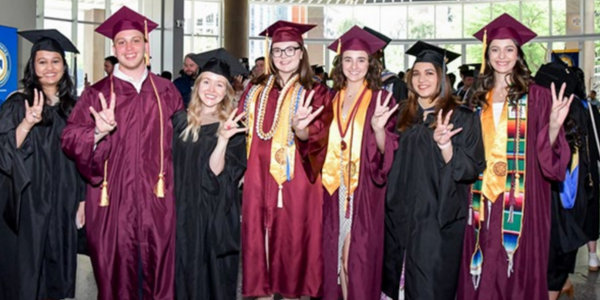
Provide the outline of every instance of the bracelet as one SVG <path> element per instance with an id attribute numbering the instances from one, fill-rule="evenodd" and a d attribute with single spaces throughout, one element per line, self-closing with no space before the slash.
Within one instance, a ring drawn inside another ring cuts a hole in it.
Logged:
<path id="1" fill-rule="evenodd" d="M 31 131 L 24 128 L 22 127 L 24 126 L 18 126 L 23 132 L 28 133 Z"/>
<path id="2" fill-rule="evenodd" d="M 451 143 L 449 142 L 447 142 L 447 143 L 443 145 L 437 144 L 437 146 L 438 146 L 440 150 L 444 150 L 450 147 L 451 147 Z"/>

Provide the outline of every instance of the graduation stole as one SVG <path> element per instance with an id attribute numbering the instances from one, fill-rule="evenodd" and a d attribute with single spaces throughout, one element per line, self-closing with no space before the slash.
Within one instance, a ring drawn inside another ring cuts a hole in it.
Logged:
<path id="1" fill-rule="evenodd" d="M 481 226 L 481 222 L 485 220 L 485 213 L 486 205 L 484 200 L 491 201 L 487 204 L 491 209 L 491 205 L 501 194 L 503 203 L 502 231 L 503 245 L 508 257 L 508 267 L 507 274 L 509 278 L 513 270 L 513 258 L 518 247 L 523 223 L 523 215 L 525 203 L 525 180 L 526 149 L 527 99 L 526 95 L 517 101 L 516 107 L 510 107 L 506 101 L 497 128 L 493 131 L 494 125 L 492 96 L 491 92 L 487 95 L 488 103 L 481 114 L 482 127 L 487 165 L 486 170 L 479 176 L 479 180 L 472 186 L 471 203 L 469 209 L 469 225 L 475 220 L 476 245 L 471 260 L 470 271 L 475 289 L 478 287 L 482 271 L 483 257 L 479 242 L 479 233 Z"/>
<path id="2" fill-rule="evenodd" d="M 299 76 L 295 75 L 285 84 L 277 100 L 277 105 L 271 129 L 267 132 L 263 132 L 263 126 L 269 94 L 275 82 L 276 76 L 270 75 L 266 85 L 259 85 L 253 86 L 246 96 L 244 107 L 246 113 L 249 130 L 247 144 L 247 157 L 249 157 L 251 144 L 255 130 L 259 138 L 266 141 L 272 139 L 270 161 L 270 173 L 278 184 L 278 200 L 277 204 L 278 208 L 283 208 L 283 182 L 292 180 L 294 176 L 295 158 L 296 149 L 291 125 L 292 123 L 292 118 L 296 113 L 300 99 L 306 92 L 298 80 Z M 259 106 L 257 116 L 254 115 L 257 102 Z M 256 116 L 257 122 L 254 121 Z"/>
<path id="3" fill-rule="evenodd" d="M 349 218 L 350 208 L 349 210 L 350 197 L 358 186 L 359 178 L 360 158 L 363 134 L 366 122 L 366 117 L 372 96 L 372 91 L 368 89 L 365 82 L 358 97 L 352 104 L 349 111 L 349 115 L 344 119 L 342 116 L 342 105 L 345 98 L 346 90 L 344 89 L 337 93 L 333 101 L 334 110 L 333 123 L 329 130 L 329 138 L 326 156 L 322 173 L 322 183 L 331 196 L 340 186 L 343 177 L 347 193 L 345 206 L 346 218 Z M 340 178 L 340 167 L 342 172 L 342 178 Z"/>

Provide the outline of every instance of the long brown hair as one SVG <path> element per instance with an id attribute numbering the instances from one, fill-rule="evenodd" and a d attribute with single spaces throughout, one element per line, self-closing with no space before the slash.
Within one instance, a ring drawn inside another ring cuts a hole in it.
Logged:
<path id="1" fill-rule="evenodd" d="M 528 92 L 529 85 L 532 79 L 531 73 L 525 60 L 523 51 L 516 41 L 513 40 L 517 49 L 517 58 L 516 63 L 511 73 L 507 74 L 505 78 L 510 84 L 507 96 L 509 100 L 509 104 L 514 105 L 522 96 Z M 486 65 L 484 74 L 480 74 L 477 80 L 475 93 L 471 100 L 471 107 L 484 107 L 487 103 L 487 94 L 494 88 L 495 82 L 494 70 L 489 59 L 489 53 L 490 47 L 488 47 L 485 55 L 486 59 Z"/>
<path id="2" fill-rule="evenodd" d="M 198 141 L 200 129 L 202 125 L 201 117 L 203 105 L 202 100 L 198 93 L 200 82 L 205 78 L 205 73 L 201 73 L 195 81 L 192 93 L 192 97 L 188 107 L 187 116 L 188 125 L 186 127 L 182 132 L 180 136 L 185 142 L 191 137 L 193 142 Z M 234 108 L 233 105 L 233 101 L 235 96 L 235 92 L 228 80 L 226 80 L 227 84 L 226 89 L 226 93 L 223 100 L 218 105 L 217 112 L 218 110 L 218 118 L 222 124 L 229 116 Z"/>
<path id="3" fill-rule="evenodd" d="M 371 55 L 368 55 L 369 66 L 365 79 L 367 83 L 368 88 L 374 91 L 380 90 L 382 86 L 381 73 L 382 68 L 380 62 Z M 334 90 L 339 91 L 346 87 L 347 79 L 343 72 L 343 52 L 341 55 L 337 55 L 334 59 L 333 64 L 334 67 L 331 73 L 331 77 L 334 83 L 333 88 Z"/>
<path id="4" fill-rule="evenodd" d="M 450 81 L 447 75 L 442 72 L 442 68 L 434 64 L 434 66 L 437 76 L 436 93 L 431 97 L 432 101 L 438 100 L 436 104 L 434 113 L 436 117 L 440 109 L 443 109 L 444 115 L 445 117 L 449 111 L 454 109 L 461 104 L 458 99 L 453 96 Z M 418 122 L 418 100 L 419 96 L 414 87 L 412 81 L 414 67 L 408 72 L 407 76 L 408 98 L 403 102 L 400 114 L 400 119 L 398 123 L 398 128 L 401 132 Z M 444 87 L 442 95 L 442 79 L 445 75 Z M 437 120 L 431 125 L 432 129 L 436 126 Z"/>
<path id="5" fill-rule="evenodd" d="M 312 89 L 315 82 L 313 78 L 313 74 L 312 69 L 310 66 L 308 52 L 304 45 L 299 43 L 302 53 L 302 57 L 299 64 L 296 74 L 299 74 L 299 82 L 304 88 L 308 90 Z M 275 75 L 277 79 L 281 79 L 278 71 L 275 65 L 274 66 L 273 58 L 269 50 L 269 55 L 270 57 L 268 66 L 265 65 L 265 68 L 269 68 L 269 74 Z M 252 84 L 266 84 L 266 83 L 270 75 L 262 74 L 252 80 Z M 280 80 L 276 80 L 277 86 Z M 272 50 L 272 44 L 271 47 Z"/>

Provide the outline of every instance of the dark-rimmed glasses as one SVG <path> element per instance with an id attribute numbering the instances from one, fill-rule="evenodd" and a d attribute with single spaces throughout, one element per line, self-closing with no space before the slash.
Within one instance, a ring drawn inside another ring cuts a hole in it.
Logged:
<path id="1" fill-rule="evenodd" d="M 296 50 L 297 50 L 301 49 L 300 45 L 299 47 L 288 47 L 284 49 L 277 48 L 273 48 L 271 51 L 271 55 L 274 57 L 280 57 L 285 53 L 287 57 L 291 57 L 295 55 Z"/>

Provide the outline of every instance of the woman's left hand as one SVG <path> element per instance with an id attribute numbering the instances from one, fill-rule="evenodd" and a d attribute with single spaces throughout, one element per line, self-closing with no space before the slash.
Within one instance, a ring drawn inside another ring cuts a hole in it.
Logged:
<path id="1" fill-rule="evenodd" d="M 245 127 L 239 128 L 237 123 L 245 116 L 245 112 L 240 113 L 237 117 L 235 116 L 236 110 L 234 110 L 225 122 L 221 127 L 219 131 L 219 137 L 224 138 L 222 139 L 229 140 L 233 136 L 241 132 L 246 132 L 248 129 Z"/>
<path id="2" fill-rule="evenodd" d="M 553 128 L 560 128 L 563 124 L 570 109 L 570 105 L 573 100 L 574 95 L 573 94 L 568 98 L 564 96 L 564 92 L 566 88 L 566 83 L 563 83 L 559 92 L 557 96 L 555 86 L 553 82 L 551 85 L 552 101 L 552 108 L 550 116 L 550 126 Z"/>
<path id="3" fill-rule="evenodd" d="M 381 101 L 382 91 L 379 91 L 378 96 L 376 100 L 376 108 L 373 116 L 371 121 L 371 125 L 374 131 L 383 131 L 388 121 L 391 116 L 398 108 L 400 104 L 396 104 L 391 110 L 389 107 L 389 102 L 391 101 L 392 93 L 388 93 L 388 94 L 384 102 L 382 104 Z"/>
<path id="4" fill-rule="evenodd" d="M 444 110 L 440 109 L 437 119 L 437 125 L 435 130 L 433 134 L 433 138 L 436 143 L 440 149 L 444 149 L 448 147 L 449 143 L 451 143 L 451 138 L 455 135 L 462 131 L 462 128 L 454 129 L 454 125 L 450 121 L 453 111 L 449 111 L 445 118 L 443 116 L 443 111 Z"/>

